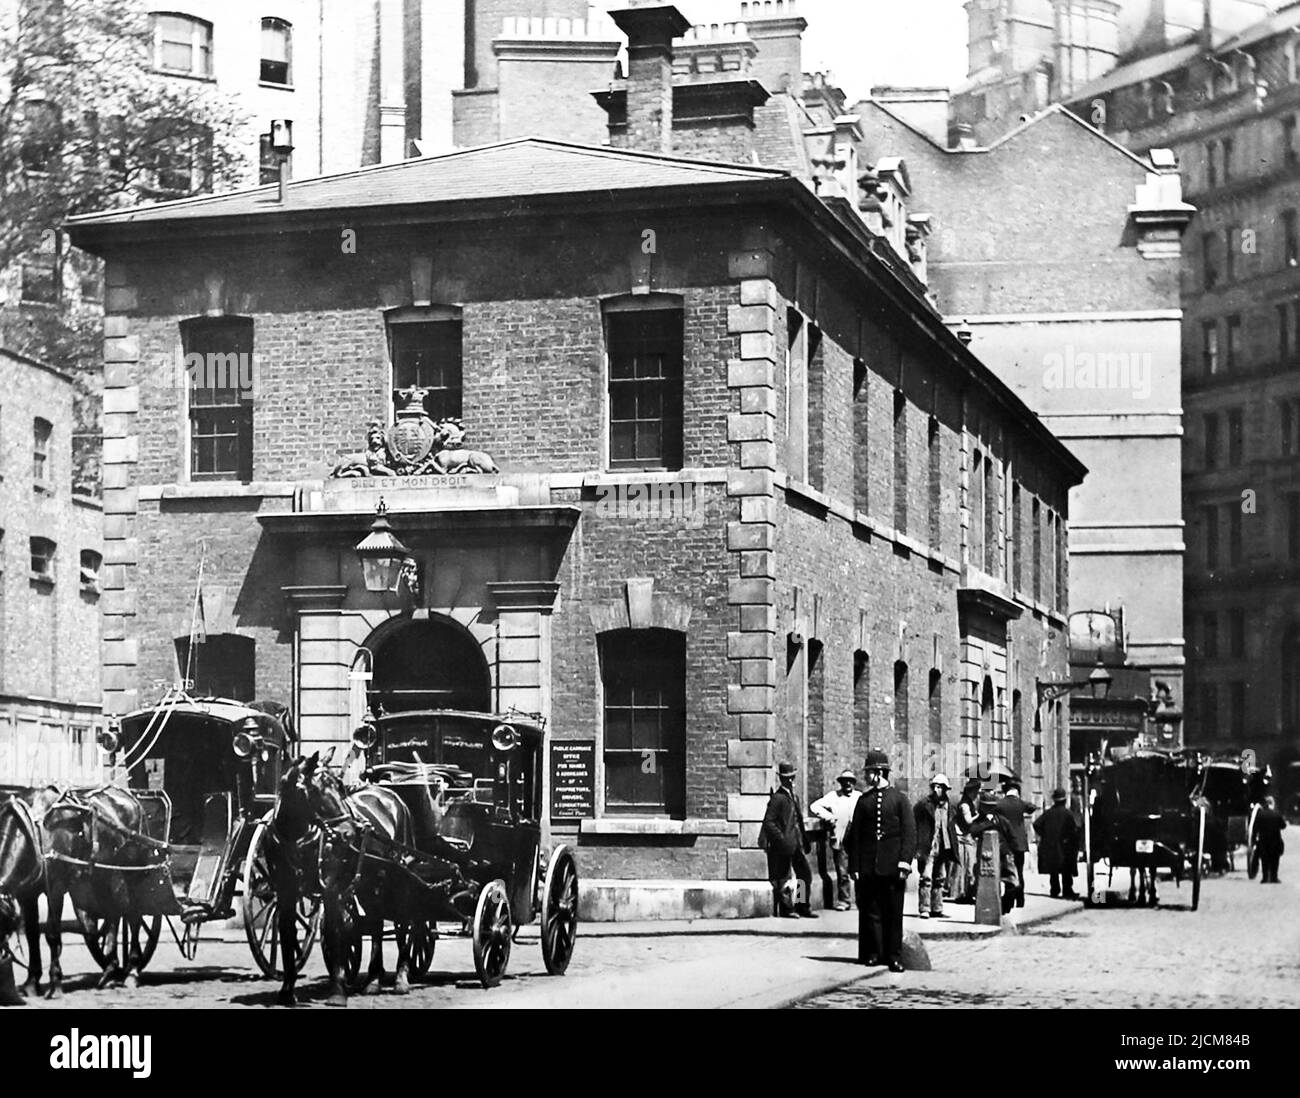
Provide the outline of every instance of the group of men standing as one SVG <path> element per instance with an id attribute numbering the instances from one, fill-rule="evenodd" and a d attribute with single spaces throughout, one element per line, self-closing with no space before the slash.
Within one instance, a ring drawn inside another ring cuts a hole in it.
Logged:
<path id="1" fill-rule="evenodd" d="M 958 903 L 975 901 L 975 848 L 979 834 L 995 828 L 1002 837 L 1003 862 L 1001 870 L 1003 912 L 1024 904 L 1024 860 L 1029 848 L 1026 821 L 1037 808 L 1021 799 L 1015 783 L 1007 783 L 1000 795 L 992 790 L 981 791 L 978 779 L 969 780 L 958 803 L 950 801 L 951 786 L 945 774 L 934 775 L 928 796 L 914 804 L 890 783 L 890 760 L 884 752 L 871 750 L 864 761 L 865 791 L 857 790 L 855 772 L 847 769 L 838 776 L 837 788 L 814 802 L 809 811 L 832 826 L 830 845 L 836 873 L 835 910 L 849 910 L 851 882 L 855 882 L 859 921 L 859 962 L 901 972 L 904 900 L 914 864 L 918 875 L 918 914 L 923 918 L 944 917 L 943 900 L 949 892 Z M 793 787 L 797 769 L 785 761 L 778 766 L 779 786 L 771 795 L 760 833 L 760 843 L 767 851 L 775 914 L 787 918 L 816 918 L 809 905 L 812 884 L 802 812 Z M 1078 856 L 1077 823 L 1067 807 L 1064 790 L 1054 792 L 1054 805 L 1033 825 L 1040 839 L 1040 870 L 1050 874 L 1052 894 L 1074 900 L 1073 879 Z M 794 895 L 786 893 L 793 875 Z"/>

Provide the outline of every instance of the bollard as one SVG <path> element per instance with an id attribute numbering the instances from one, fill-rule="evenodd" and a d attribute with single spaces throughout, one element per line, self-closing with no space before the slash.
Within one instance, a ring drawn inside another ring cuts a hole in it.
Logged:
<path id="1" fill-rule="evenodd" d="M 1002 926 L 1001 883 L 1001 836 L 996 830 L 990 829 L 979 835 L 976 863 L 977 883 L 974 923 L 978 925 Z"/>

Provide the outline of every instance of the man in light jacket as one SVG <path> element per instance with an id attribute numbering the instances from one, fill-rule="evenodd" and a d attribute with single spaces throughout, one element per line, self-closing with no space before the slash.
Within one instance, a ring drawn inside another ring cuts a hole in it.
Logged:
<path id="1" fill-rule="evenodd" d="M 846 769 L 837 778 L 838 787 L 809 805 L 811 814 L 833 825 L 830 841 L 837 881 L 835 911 L 845 911 L 851 908 L 851 881 L 844 845 L 844 838 L 852 818 L 855 805 L 861 793 L 856 787 L 856 776 L 851 769 Z"/>

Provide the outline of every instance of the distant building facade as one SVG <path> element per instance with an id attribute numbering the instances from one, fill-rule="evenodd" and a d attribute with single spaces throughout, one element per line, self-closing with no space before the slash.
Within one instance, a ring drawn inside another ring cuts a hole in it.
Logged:
<path id="1" fill-rule="evenodd" d="M 1296 137 L 1300 108 L 1300 9 L 1292 6 L 1206 48 L 1153 56 L 1139 70 L 1125 65 L 1081 93 L 1103 106 L 1109 134 L 1138 152 L 1164 147 L 1174 150 L 1188 181 L 1188 200 L 1198 208 L 1183 261 L 1183 371 L 1187 429 L 1184 440 L 1183 506 L 1189 522 L 1185 605 L 1189 648 L 1187 718 L 1190 743 L 1234 752 L 1249 747 L 1269 761 L 1283 745 L 1300 743 L 1300 228 L 1300 137 Z"/>
<path id="2" fill-rule="evenodd" d="M 0 623 L 0 784 L 23 785 L 38 781 L 93 782 L 103 774 L 95 738 L 101 714 L 98 668 L 98 617 L 105 578 L 99 501 L 72 493 L 73 378 L 34 360 L 0 348 Z"/>
<path id="3" fill-rule="evenodd" d="M 1182 456 L 1179 271 L 1182 234 L 1194 211 L 1182 199 L 1178 174 L 1141 160 L 1058 106 L 986 148 L 946 148 L 933 133 L 916 129 L 915 93 L 897 107 L 892 89 L 855 105 L 877 176 L 906 177 L 913 208 L 925 212 L 925 254 L 930 291 L 950 324 L 967 329 L 974 349 L 1090 468 L 1089 477 L 1071 495 L 1069 543 L 1070 611 L 1085 620 L 1096 614 L 1112 616 L 1111 638 L 1103 645 L 1089 640 L 1085 627 L 1072 654 L 1075 681 L 1084 682 L 1099 657 L 1109 661 L 1113 698 L 1148 703 L 1152 720 L 1133 724 L 1129 735 L 1151 746 L 1179 747 L 1182 733 L 1169 703 L 1154 720 L 1159 698 L 1182 700 L 1184 664 L 1183 613 L 1184 530 L 1180 483 Z M 1098 745 L 1095 715 L 1080 715 L 1073 746 L 1078 764 Z M 1082 710 L 1091 706 L 1086 686 L 1075 693 Z M 1111 741 L 1123 739 L 1118 729 L 1106 729 Z"/>

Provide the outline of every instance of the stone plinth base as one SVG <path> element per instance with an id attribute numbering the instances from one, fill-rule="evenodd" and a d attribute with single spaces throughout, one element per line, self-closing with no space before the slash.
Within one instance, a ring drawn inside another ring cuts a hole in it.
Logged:
<path id="1" fill-rule="evenodd" d="M 771 888 L 767 881 L 672 880 L 634 880 L 595 879 L 580 881 L 579 919 L 588 922 L 627 922 L 649 920 L 679 920 L 771 917 L 772 912 Z"/>

